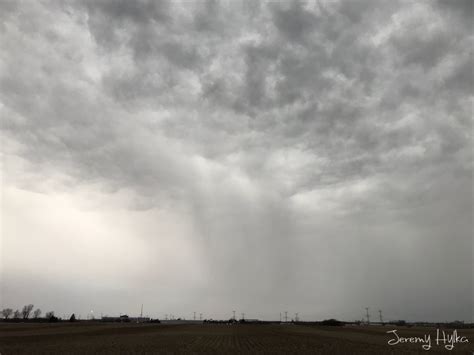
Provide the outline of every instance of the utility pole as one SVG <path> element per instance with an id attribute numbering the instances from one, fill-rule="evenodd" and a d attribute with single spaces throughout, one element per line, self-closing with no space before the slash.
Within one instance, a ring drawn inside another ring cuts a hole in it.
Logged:
<path id="1" fill-rule="evenodd" d="M 282 315 L 281 311 L 279 315 L 280 317 L 280 324 L 282 321 Z"/>
<path id="2" fill-rule="evenodd" d="M 202 320 L 202 313 L 200 313 L 199 319 Z"/>
<path id="3" fill-rule="evenodd" d="M 231 311 L 233 312 L 233 319 L 235 320 L 236 319 L 235 316 L 235 310 Z"/>
<path id="4" fill-rule="evenodd" d="M 196 312 L 194 312 L 193 319 L 194 320 L 196 320 Z"/>
<path id="5" fill-rule="evenodd" d="M 367 324 L 368 324 L 369 326 L 370 322 L 369 307 L 366 307 Z"/>
<path id="6" fill-rule="evenodd" d="M 383 323 L 382 311 L 381 310 L 377 311 L 379 312 L 380 323 L 383 324 Z"/>
<path id="7" fill-rule="evenodd" d="M 143 303 L 141 306 L 140 318 L 144 317 L 143 316 Z"/>
<path id="8" fill-rule="evenodd" d="M 288 319 L 287 316 L 287 311 L 285 311 L 285 321 L 286 323 Z"/>

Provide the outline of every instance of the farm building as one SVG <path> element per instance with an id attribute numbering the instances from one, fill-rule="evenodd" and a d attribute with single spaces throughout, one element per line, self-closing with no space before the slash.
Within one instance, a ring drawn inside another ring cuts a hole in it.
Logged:
<path id="1" fill-rule="evenodd" d="M 106 322 L 127 322 L 140 323 L 149 322 L 151 318 L 147 317 L 130 317 L 127 315 L 122 315 L 118 317 L 112 317 L 106 316 L 101 318 L 101 321 Z"/>

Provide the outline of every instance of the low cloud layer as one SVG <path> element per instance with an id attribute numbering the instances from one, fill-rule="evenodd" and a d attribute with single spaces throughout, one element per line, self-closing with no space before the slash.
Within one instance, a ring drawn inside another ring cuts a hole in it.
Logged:
<path id="1" fill-rule="evenodd" d="M 2 306 L 19 307 L 26 302 L 62 312 L 136 313 L 143 302 L 152 316 L 177 315 L 188 317 L 195 311 L 211 317 L 228 317 L 234 309 L 256 318 L 276 319 L 280 311 L 299 312 L 301 320 L 328 317 L 360 320 L 367 306 L 384 310 L 387 319 L 430 320 L 472 320 L 473 251 L 472 236 L 472 1 L 354 1 L 280 2 L 220 1 L 188 2 L 104 0 L 92 1 L 1 2 L 0 106 L 2 143 Z"/>

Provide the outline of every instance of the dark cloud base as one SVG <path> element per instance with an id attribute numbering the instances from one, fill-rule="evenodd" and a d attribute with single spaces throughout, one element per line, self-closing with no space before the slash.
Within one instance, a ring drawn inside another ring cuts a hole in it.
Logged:
<path id="1" fill-rule="evenodd" d="M 4 1 L 0 4 L 1 42 L 0 100 L 4 185 L 53 195 L 59 191 L 74 194 L 88 186 L 98 186 L 98 192 L 114 196 L 128 190 L 132 195 L 122 206 L 131 214 L 170 210 L 193 228 L 192 242 L 200 246 L 201 267 L 208 272 L 200 295 L 220 295 L 214 306 L 219 310 L 239 302 L 253 311 L 297 305 L 313 315 L 327 308 L 343 317 L 358 317 L 353 311 L 374 302 L 391 311 L 394 317 L 426 320 L 472 319 L 472 72 L 472 1 L 422 1 L 417 3 L 368 1 L 266 2 L 236 1 L 172 2 L 170 1 L 79 1 L 28 3 Z M 10 292 L 5 289 L 17 289 L 8 264 L 3 272 L 9 284 L 4 287 L 5 299 L 12 300 L 25 290 Z M 452 304 L 453 289 L 467 296 Z M 159 248 L 160 237 L 149 237 L 148 245 Z M 20 234 L 3 238 L 23 238 Z M 263 304 L 272 298 L 267 309 Z"/>

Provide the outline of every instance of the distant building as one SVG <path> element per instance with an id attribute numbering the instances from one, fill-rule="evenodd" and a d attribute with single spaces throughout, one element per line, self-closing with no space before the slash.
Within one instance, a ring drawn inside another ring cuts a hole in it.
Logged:
<path id="1" fill-rule="evenodd" d="M 122 315 L 118 317 L 112 317 L 106 316 L 101 318 L 101 321 L 106 322 L 127 322 L 140 323 L 149 322 L 151 319 L 148 317 L 130 317 L 127 315 Z"/>

